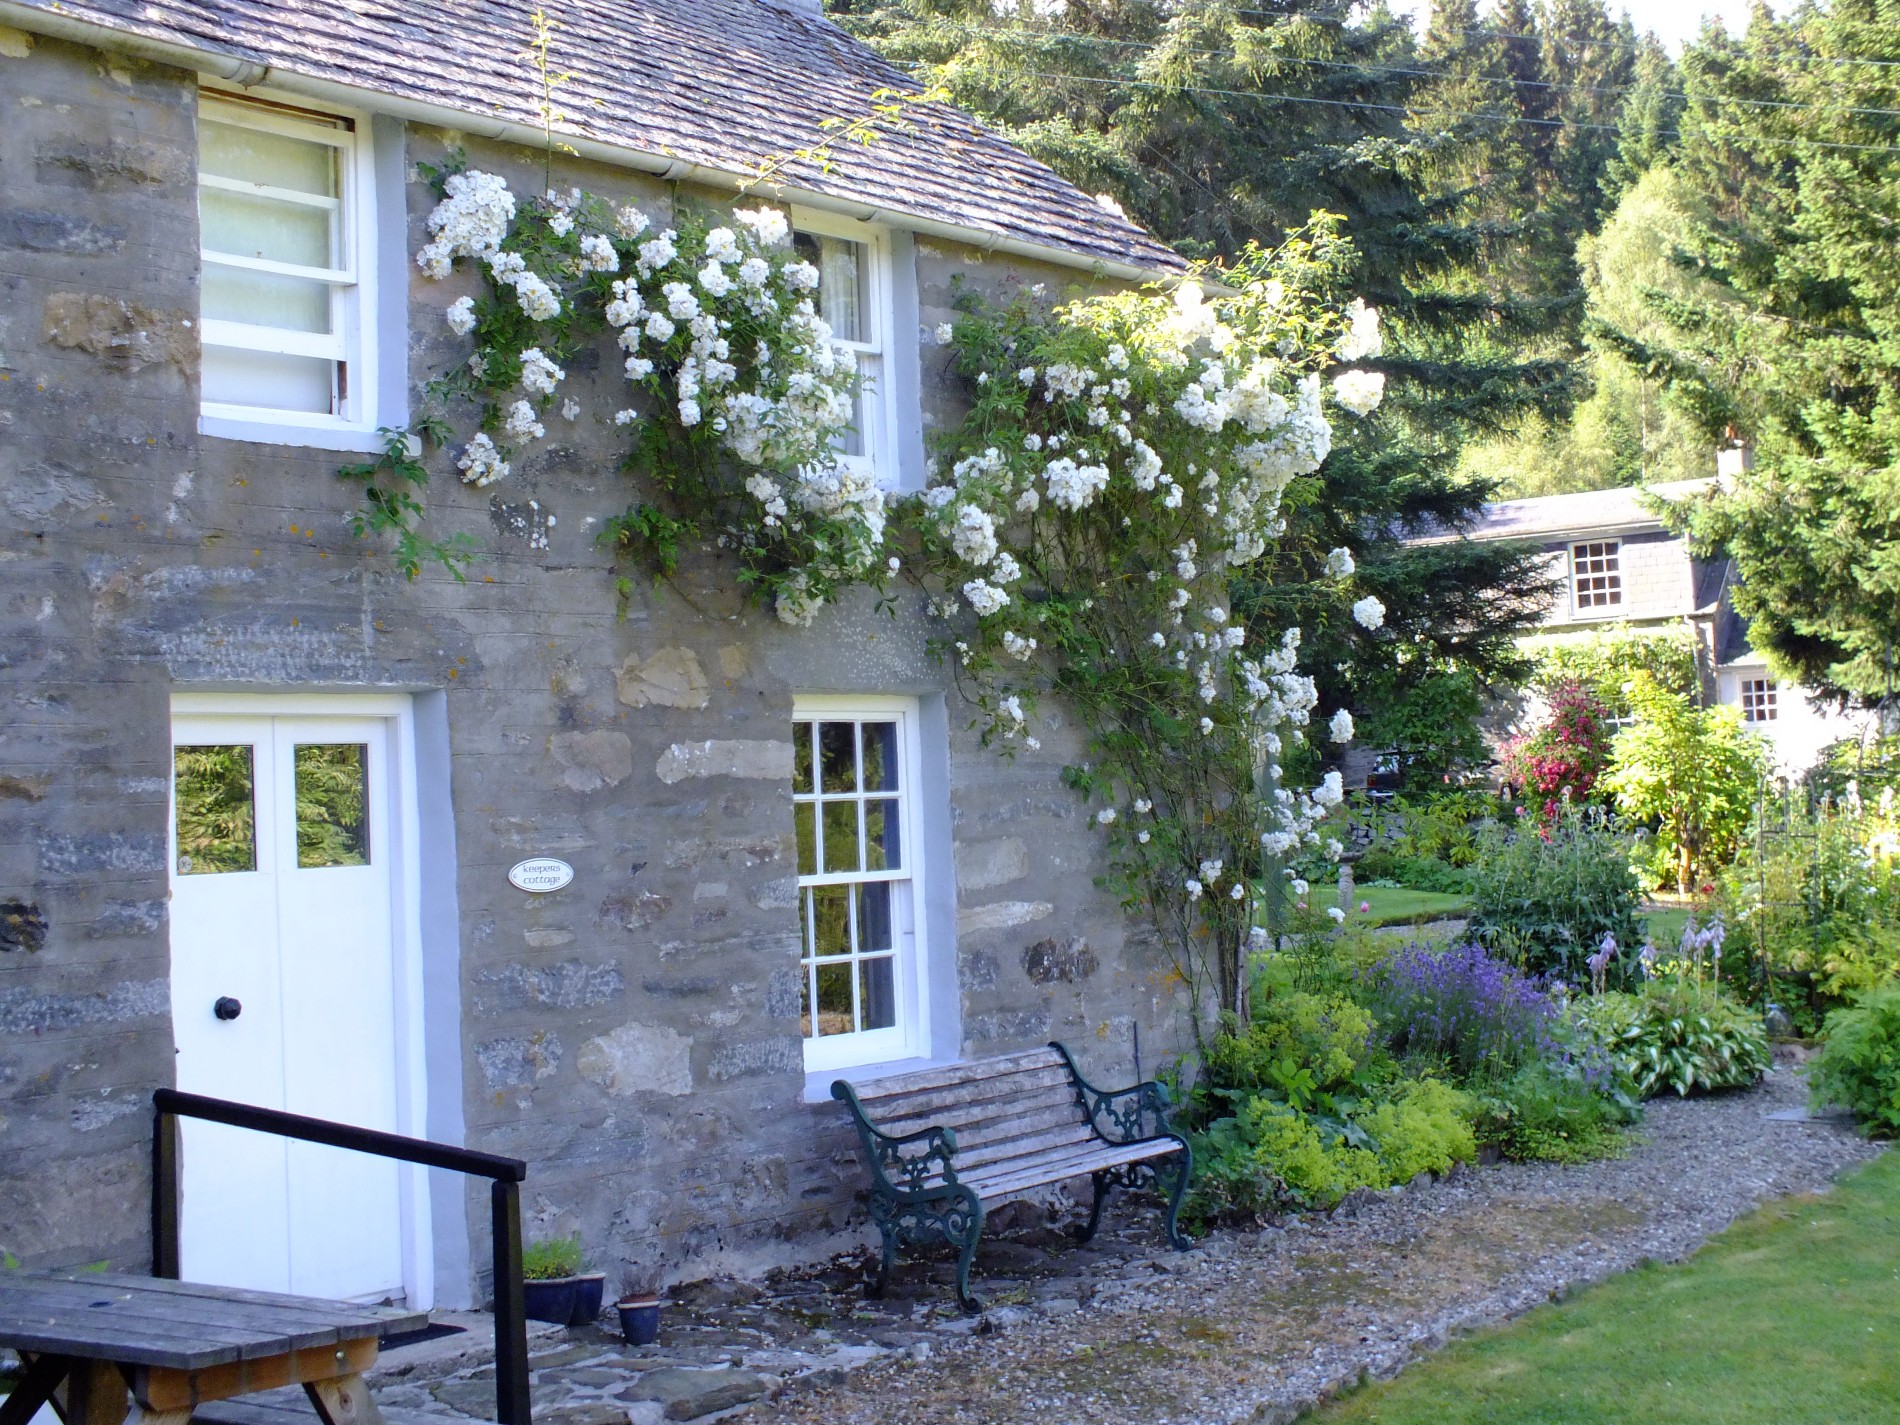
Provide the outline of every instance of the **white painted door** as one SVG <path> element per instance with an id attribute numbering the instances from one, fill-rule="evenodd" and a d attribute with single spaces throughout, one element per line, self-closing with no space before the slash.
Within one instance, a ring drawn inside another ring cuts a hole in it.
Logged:
<path id="1" fill-rule="evenodd" d="M 399 1131 L 393 866 L 396 862 L 389 721 L 372 717 L 192 715 L 175 715 L 172 838 L 172 1005 L 180 1089 L 385 1131 Z M 187 1119 L 182 1126 L 181 1268 L 186 1279 L 331 1297 L 377 1299 L 404 1293 L 401 1169 L 390 1160 Z"/>

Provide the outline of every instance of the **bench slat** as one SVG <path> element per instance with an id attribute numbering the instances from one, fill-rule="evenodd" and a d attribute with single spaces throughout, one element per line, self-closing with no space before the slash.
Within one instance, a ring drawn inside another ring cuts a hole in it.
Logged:
<path id="1" fill-rule="evenodd" d="M 1051 1111 L 1072 1110 L 1079 1117 L 1081 1110 L 1073 1086 L 1065 1082 L 1017 1094 L 963 1104 L 950 1109 L 875 1120 L 882 1131 L 897 1136 L 929 1127 L 954 1128 L 961 1142 L 967 1131 L 978 1131 L 986 1125 L 1023 1118 Z"/>
<path id="2" fill-rule="evenodd" d="M 1066 1069 L 1044 1068 L 968 1082 L 964 1085 L 887 1098 L 865 1105 L 866 1114 L 872 1122 L 880 1125 L 893 1120 L 927 1120 L 932 1127 L 943 1124 L 947 1116 L 971 1107 L 1004 1102 L 1039 1091 L 1059 1087 L 1072 1087 Z"/>
<path id="3" fill-rule="evenodd" d="M 957 1129 L 959 1163 L 965 1161 L 973 1152 L 1010 1139 L 1029 1139 L 1039 1134 L 1070 1126 L 1076 1126 L 1092 1133 L 1078 1107 L 1072 1103 L 1040 1109 L 1027 1113 L 986 1120 Z"/>
<path id="4" fill-rule="evenodd" d="M 1046 1158 L 998 1164 L 986 1171 L 973 1174 L 966 1182 L 985 1199 L 1034 1187 L 1052 1185 L 1099 1170 L 1164 1156 L 1179 1151 L 1180 1145 L 1172 1140 L 1157 1140 L 1132 1145 L 1102 1145 L 1094 1149 Z"/>
<path id="5" fill-rule="evenodd" d="M 1008 1159 L 1027 1157 L 1049 1150 L 1077 1145 L 1097 1144 L 1101 1141 L 1087 1123 L 1078 1120 L 1039 1131 L 997 1138 L 965 1152 L 961 1142 L 952 1162 L 959 1178 L 986 1166 Z"/>
<path id="6" fill-rule="evenodd" d="M 1017 1071 L 1051 1067 L 1062 1068 L 1061 1057 L 1051 1048 L 1044 1047 L 972 1063 L 953 1064 L 853 1084 L 857 1097 L 868 1105 L 872 1100 L 962 1085 L 973 1081 L 993 1078 Z"/>

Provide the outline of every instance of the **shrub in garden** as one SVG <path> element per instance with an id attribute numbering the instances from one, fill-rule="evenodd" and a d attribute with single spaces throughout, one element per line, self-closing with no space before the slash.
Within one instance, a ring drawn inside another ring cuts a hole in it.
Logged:
<path id="1" fill-rule="evenodd" d="M 1688 895 L 1737 854 L 1751 820 L 1759 788 L 1768 766 L 1765 740 L 1743 728 L 1738 710 L 1731 706 L 1701 707 L 1687 696 L 1664 689 L 1647 673 L 1637 673 L 1629 688 L 1636 721 L 1616 735 L 1612 764 L 1601 785 L 1625 814 L 1656 827 L 1653 869 L 1659 884 L 1673 882 L 1679 894 Z"/>
<path id="2" fill-rule="evenodd" d="M 1549 687 L 1546 696 L 1549 706 L 1545 721 L 1530 734 L 1508 740 L 1500 750 L 1501 774 L 1506 782 L 1520 789 L 1527 804 L 1535 805 L 1546 822 L 1558 820 L 1565 802 L 1581 802 L 1591 796 L 1608 763 L 1613 730 L 1610 711 L 1596 694 L 1580 681 L 1561 681 Z"/>
<path id="3" fill-rule="evenodd" d="M 1827 1012 L 1900 973 L 1900 819 L 1892 790 L 1864 802 L 1851 779 L 1838 794 L 1809 803 L 1802 790 L 1769 798 L 1759 813 L 1767 827 L 1746 839 L 1740 856 L 1720 877 L 1720 902 L 1732 928 L 1724 973 L 1754 972 L 1763 965 L 1775 984 L 1771 996 L 1785 1005 L 1803 1030 L 1816 1031 Z"/>
<path id="4" fill-rule="evenodd" d="M 1627 952 L 1642 939 L 1637 916 L 1642 891 L 1628 861 L 1628 842 L 1599 814 L 1572 805 L 1547 827 L 1532 827 L 1524 817 L 1515 827 L 1497 826 L 1484 833 L 1474 879 L 1469 933 L 1493 952 L 1516 957 L 1527 972 L 1580 985 L 1589 982 L 1588 958 L 1609 934 L 1623 950 L 1609 973 L 1612 983 L 1620 983 L 1632 964 Z"/>
<path id="5" fill-rule="evenodd" d="M 1443 1173 L 1456 1163 L 1473 1161 L 1477 1147 L 1471 1121 L 1477 1107 L 1470 1095 L 1432 1078 L 1409 1082 L 1394 1098 L 1379 1103 L 1357 1120 L 1360 1127 L 1374 1141 L 1389 1182 L 1407 1182 L 1421 1172 Z"/>
<path id="6" fill-rule="evenodd" d="M 1642 1098 L 1650 1097 L 1667 1088 L 1679 1094 L 1753 1085 L 1771 1065 L 1771 1054 L 1760 1017 L 1717 986 L 1681 980 L 1657 980 L 1632 993 L 1609 992 L 1581 1002 L 1574 1015 L 1577 1032 L 1584 1041 L 1599 1045 Z"/>
<path id="7" fill-rule="evenodd" d="M 1255 1021 L 1243 1032 L 1218 1036 L 1204 1054 L 1201 1084 L 1209 1092 L 1254 1095 L 1267 1091 L 1290 1097 L 1300 1106 L 1314 1093 L 1333 1093 L 1348 1084 L 1367 1057 L 1373 1029 L 1372 1019 L 1364 1009 L 1347 996 L 1296 991 L 1276 995 L 1257 1008 Z"/>
<path id="8" fill-rule="evenodd" d="M 1471 870 L 1433 858 L 1404 854 L 1390 848 L 1377 848 L 1363 854 L 1354 865 L 1355 880 L 1362 886 L 1387 882 L 1409 889 L 1450 894 L 1469 894 L 1474 880 Z"/>
<path id="9" fill-rule="evenodd" d="M 1442 1172 L 1477 1155 L 1471 1122 L 1477 1106 L 1469 1094 L 1428 1079 L 1396 1082 L 1378 1100 L 1361 1103 L 1350 1117 L 1304 1113 L 1288 1103 L 1263 1094 L 1241 1102 L 1233 1115 L 1215 1121 L 1193 1139 L 1196 1162 L 1194 1205 L 1199 1216 L 1257 1215 L 1281 1210 L 1331 1206 L 1356 1187 L 1381 1188 L 1412 1179 L 1420 1171 Z"/>
<path id="10" fill-rule="evenodd" d="M 1863 1119 L 1868 1132 L 1888 1137 L 1900 1132 L 1900 985 L 1889 984 L 1864 996 L 1856 1005 L 1832 1012 L 1826 1019 L 1824 1044 L 1809 1070 L 1810 1093 L 1817 1108 L 1839 1103 Z"/>
<path id="11" fill-rule="evenodd" d="M 1407 945 L 1362 976 L 1363 993 L 1391 1052 L 1439 1061 L 1462 1077 L 1506 1071 L 1550 1051 L 1556 1010 L 1549 996 L 1512 966 L 1474 943 L 1448 947 L 1416 942 Z"/>
<path id="12" fill-rule="evenodd" d="M 1621 1130 L 1640 1119 L 1640 1110 L 1609 1068 L 1584 1058 L 1559 1058 L 1530 1061 L 1481 1097 L 1474 1127 L 1479 1141 L 1515 1161 L 1583 1162 L 1615 1154 L 1623 1145 Z"/>

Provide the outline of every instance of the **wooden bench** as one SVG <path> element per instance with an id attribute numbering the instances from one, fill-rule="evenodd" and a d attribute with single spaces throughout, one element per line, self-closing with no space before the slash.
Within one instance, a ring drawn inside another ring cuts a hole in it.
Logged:
<path id="1" fill-rule="evenodd" d="M 880 1270 L 872 1295 L 884 1292 L 899 1244 L 942 1239 L 958 1249 L 957 1293 L 965 1310 L 982 1309 L 969 1290 L 969 1273 L 988 1209 L 1074 1177 L 1091 1176 L 1095 1195 L 1082 1241 L 1097 1231 L 1104 1202 L 1112 1186 L 1133 1186 L 1146 1172 L 1167 1197 L 1164 1232 L 1176 1250 L 1189 1245 L 1178 1229 L 1178 1214 L 1192 1170 L 1190 1146 L 1167 1122 L 1167 1090 L 1151 1080 L 1122 1090 L 1101 1090 L 1083 1079 L 1065 1045 L 1055 1042 L 1045 1048 L 863 1082 L 835 1081 L 831 1093 L 851 1110 L 870 1177 L 870 1212 L 884 1240 Z"/>

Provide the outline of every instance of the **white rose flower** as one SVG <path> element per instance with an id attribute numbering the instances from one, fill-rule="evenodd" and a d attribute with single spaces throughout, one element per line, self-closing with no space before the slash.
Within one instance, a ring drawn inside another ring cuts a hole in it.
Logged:
<path id="1" fill-rule="evenodd" d="M 486 486 L 506 477 L 509 472 L 509 463 L 502 459 L 496 446 L 486 433 L 477 433 L 469 442 L 457 463 L 465 483 L 478 487 Z"/>
<path id="2" fill-rule="evenodd" d="M 1386 611 L 1382 602 L 1374 596 L 1368 595 L 1352 605 L 1352 616 L 1355 621 L 1368 630 L 1376 630 L 1383 625 Z"/>
<path id="3" fill-rule="evenodd" d="M 1342 708 L 1335 712 L 1329 723 L 1329 731 L 1332 741 L 1343 744 L 1351 741 L 1355 734 L 1354 721 L 1348 709 Z"/>
<path id="4" fill-rule="evenodd" d="M 467 335 L 472 332 L 476 324 L 476 319 L 473 298 L 465 295 L 459 298 L 446 309 L 444 316 L 449 327 L 458 335 Z"/>
<path id="5" fill-rule="evenodd" d="M 1112 808 L 1104 808 L 1097 813 L 1095 818 L 1098 824 L 1105 826 L 1113 824 L 1117 819 L 1117 812 Z"/>
<path id="6" fill-rule="evenodd" d="M 1386 377 L 1381 373 L 1351 370 L 1341 374 L 1334 379 L 1334 396 L 1340 405 L 1357 416 L 1363 417 L 1370 414 L 1382 401 Z"/>
<path id="7" fill-rule="evenodd" d="M 1346 917 L 1344 910 L 1337 906 L 1333 906 L 1327 908 L 1327 913 L 1336 925 L 1343 924 Z"/>
<path id="8" fill-rule="evenodd" d="M 1350 550 L 1344 546 L 1335 548 L 1329 552 L 1325 565 L 1325 572 L 1329 577 L 1340 578 L 1349 577 L 1355 572 L 1356 566 Z"/>
<path id="9" fill-rule="evenodd" d="M 1185 890 L 1190 901 L 1197 901 L 1201 898 L 1204 888 L 1198 880 L 1190 878 L 1185 883 Z"/>
<path id="10" fill-rule="evenodd" d="M 545 428 L 536 417 L 536 412 L 527 400 L 518 400 L 509 408 L 503 432 L 513 440 L 522 441 L 541 438 L 545 435 Z"/>

